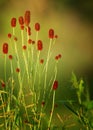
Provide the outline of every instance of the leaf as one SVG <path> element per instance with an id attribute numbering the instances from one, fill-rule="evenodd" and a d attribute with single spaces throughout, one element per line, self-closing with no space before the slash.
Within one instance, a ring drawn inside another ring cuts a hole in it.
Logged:
<path id="1" fill-rule="evenodd" d="M 78 88 L 78 83 L 76 75 L 75 76 L 74 72 L 72 72 L 71 81 L 73 85 L 74 88 Z"/>
<path id="2" fill-rule="evenodd" d="M 92 101 L 88 101 L 81 103 L 88 109 L 93 109 L 93 100 Z"/>
<path id="3" fill-rule="evenodd" d="M 82 85 L 84 85 L 84 81 L 81 79 L 79 85 L 79 91 L 81 94 L 84 90 L 84 86 Z"/>

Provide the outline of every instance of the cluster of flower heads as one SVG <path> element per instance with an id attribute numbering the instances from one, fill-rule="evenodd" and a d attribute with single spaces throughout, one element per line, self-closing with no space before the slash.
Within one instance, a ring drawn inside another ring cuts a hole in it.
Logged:
<path id="1" fill-rule="evenodd" d="M 29 36 L 31 35 L 31 30 L 30 26 L 31 16 L 30 18 L 31 14 L 30 11 L 26 11 L 24 15 L 25 16 L 20 16 L 18 19 L 18 21 L 17 20 L 16 18 L 13 17 L 11 20 L 11 27 L 14 29 L 16 27 L 17 23 L 18 22 L 20 27 L 21 31 L 22 30 L 26 29 L 26 31 L 28 35 Z M 53 40 L 54 38 L 58 38 L 58 36 L 54 34 L 54 29 L 50 28 L 48 34 L 49 39 Z M 37 40 L 37 49 L 38 51 L 42 51 L 43 47 L 43 43 L 42 40 Z M 9 50 L 8 43 L 3 43 L 2 51 L 4 54 L 8 54 L 8 48 Z M 35 23 L 34 27 L 37 32 L 41 31 L 40 30 L 40 25 L 37 21 L 37 23 Z M 58 87 L 58 81 L 54 81 L 53 88 L 53 90 L 56 90 Z M 34 41 L 29 37 L 28 42 L 27 40 L 28 44 L 35 44 L 35 41 Z M 61 58 L 61 54 L 59 54 L 55 56 L 55 60 L 57 61 Z M 12 34 L 10 33 L 8 33 L 8 38 L 10 39 L 12 38 Z M 13 38 L 16 42 L 18 40 L 17 37 L 14 36 L 14 34 L 13 34 Z M 23 50 L 25 50 L 28 48 L 26 47 L 28 46 L 24 45 L 22 46 Z M 13 57 L 14 56 L 10 55 L 8 56 L 11 61 L 13 58 Z M 42 64 L 44 63 L 44 59 L 40 59 L 40 63 Z M 18 72 L 20 72 L 20 69 L 18 68 L 16 68 L 16 72 L 20 73 Z M 4 83 L 2 83 L 3 85 L 1 86 L 5 86 Z"/>

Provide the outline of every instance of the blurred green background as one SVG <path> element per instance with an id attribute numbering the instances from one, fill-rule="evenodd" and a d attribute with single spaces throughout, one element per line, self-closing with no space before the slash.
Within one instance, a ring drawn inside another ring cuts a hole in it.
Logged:
<path id="1" fill-rule="evenodd" d="M 74 71 L 77 76 L 79 77 L 83 77 L 88 85 L 91 93 L 91 99 L 93 99 L 92 93 L 93 79 L 93 1 L 91 0 L 39 0 L 0 0 L 0 54 L 1 56 L 2 50 L 1 46 L 3 42 L 7 41 L 7 32 L 11 32 L 10 23 L 10 19 L 13 17 L 17 17 L 24 14 L 25 10 L 31 10 L 31 20 L 32 24 L 37 21 L 41 23 L 42 39 L 47 40 L 48 33 L 48 29 L 50 28 L 54 28 L 55 32 L 58 36 L 58 39 L 56 43 L 56 48 L 54 51 L 54 55 L 58 53 L 62 53 L 62 58 L 59 64 L 58 73 L 59 71 L 58 77 L 60 81 L 60 85 L 59 88 L 58 93 L 61 92 L 57 97 L 59 99 L 63 98 L 64 99 L 70 98 L 75 96 L 71 88 L 70 90 L 69 84 L 72 71 Z M 0 75 L 2 78 L 2 66 L 0 66 Z M 52 67 L 52 63 L 50 67 L 51 69 Z M 1 65 L 1 60 L 0 63 Z"/>
<path id="2" fill-rule="evenodd" d="M 86 80 L 90 87 L 92 83 L 93 73 L 93 23 L 93 1 L 89 0 L 61 0 L 40 0 L 38 3 L 38 0 L 0 0 L 0 54 L 1 52 L 1 44 L 7 40 L 7 32 L 11 32 L 10 23 L 10 19 L 13 17 L 17 17 L 24 14 L 25 10 L 31 10 L 32 24 L 37 21 L 41 23 L 41 28 L 43 33 L 42 38 L 46 40 L 47 38 L 47 34 L 48 28 L 53 28 L 55 29 L 55 33 L 58 34 L 59 37 L 56 44 L 57 48 L 56 50 L 60 53 L 62 53 L 62 61 L 60 64 L 59 68 L 60 74 L 59 76 L 62 82 L 62 83 L 67 81 L 67 79 L 71 76 L 71 72 L 74 71 L 77 75 L 82 76 L 86 79 Z M 91 86 L 90 89 L 92 88 Z"/>

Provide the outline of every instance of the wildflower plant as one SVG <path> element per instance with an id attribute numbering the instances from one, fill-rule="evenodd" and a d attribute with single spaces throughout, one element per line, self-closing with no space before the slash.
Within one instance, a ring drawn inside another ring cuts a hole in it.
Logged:
<path id="1" fill-rule="evenodd" d="M 58 86 L 57 73 L 58 73 L 57 69 L 57 65 L 59 61 L 61 58 L 61 54 L 55 55 L 55 57 L 51 57 L 53 49 L 54 46 L 58 37 L 59 36 L 55 35 L 54 29 L 50 28 L 48 34 L 47 33 L 49 40 L 49 47 L 47 51 L 47 56 L 45 57 L 43 56 L 44 44 L 42 40 L 40 39 L 39 34 L 41 26 L 38 22 L 33 25 L 36 33 L 36 37 L 34 40 L 32 36 L 33 31 L 31 28 L 32 24 L 31 23 L 31 15 L 30 11 L 26 11 L 24 15 L 25 16 L 19 16 L 19 18 L 18 19 L 14 17 L 11 20 L 11 29 L 12 31 L 8 33 L 7 38 L 8 36 L 8 41 L 2 44 L 2 53 L 4 60 L 4 79 L 0 79 L 0 84 L 1 82 L 0 89 L 0 120 L 2 120 L 2 122 L 0 125 L 1 129 L 8 130 L 23 130 L 21 129 L 28 130 L 37 130 L 46 129 L 50 130 L 53 127 L 52 122 L 53 112 L 54 114 L 55 103 L 56 89 L 57 91 L 59 84 Z M 50 59 L 54 60 L 55 63 L 53 67 L 54 67 L 54 71 L 50 79 L 48 79 L 49 67 L 50 63 Z M 51 108 L 51 112 L 49 118 L 47 115 L 47 108 L 49 104 L 48 103 L 51 97 L 52 95 Z M 44 125 L 44 121 L 47 120 L 47 122 L 45 126 Z M 17 26 L 20 29 L 16 30 Z"/>

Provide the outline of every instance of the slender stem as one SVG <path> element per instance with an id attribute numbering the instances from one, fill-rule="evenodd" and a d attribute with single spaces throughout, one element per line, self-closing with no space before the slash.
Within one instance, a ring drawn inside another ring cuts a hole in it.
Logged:
<path id="1" fill-rule="evenodd" d="M 37 59 L 35 68 L 35 72 L 33 84 L 33 92 L 35 88 L 35 84 L 37 71 L 39 61 L 40 51 L 37 53 Z"/>
<path id="2" fill-rule="evenodd" d="M 5 78 L 5 85 L 6 83 L 6 53 L 5 55 L 5 59 L 4 66 Z"/>
<path id="3" fill-rule="evenodd" d="M 23 50 L 23 55 L 25 66 L 27 75 L 28 81 L 29 83 L 29 77 L 28 66 L 27 59 L 25 54 Z M 22 43 L 22 47 L 24 44 L 24 37 L 23 30 L 21 30 L 21 35 Z"/>
<path id="4" fill-rule="evenodd" d="M 53 95 L 52 108 L 49 121 L 48 125 L 48 129 L 50 129 L 52 119 L 54 110 L 55 97 L 55 91 L 54 89 Z"/>
<path id="5" fill-rule="evenodd" d="M 47 59 L 45 67 L 45 72 L 44 85 L 44 89 L 43 100 L 45 98 L 45 94 L 46 88 L 47 77 L 48 65 L 49 60 L 50 56 L 51 47 L 52 43 L 52 39 L 50 39 L 50 42 L 48 52 Z"/>

